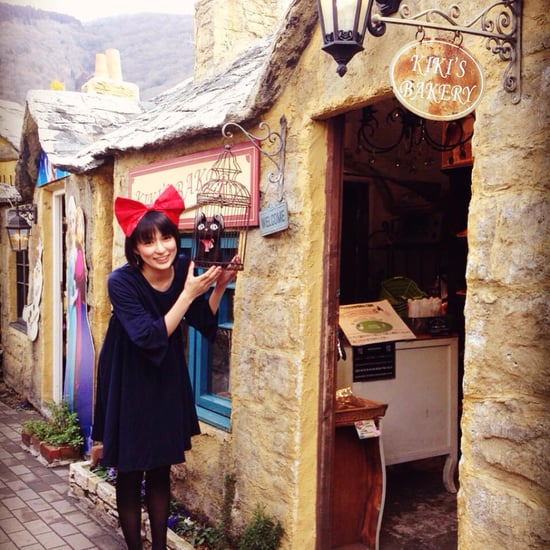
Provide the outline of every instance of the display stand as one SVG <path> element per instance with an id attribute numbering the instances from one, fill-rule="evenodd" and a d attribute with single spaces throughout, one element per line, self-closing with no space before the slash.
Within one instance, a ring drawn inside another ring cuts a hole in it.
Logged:
<path id="1" fill-rule="evenodd" d="M 385 404 L 355 397 L 352 406 L 337 406 L 335 416 L 335 447 L 332 478 L 332 548 L 377 549 L 385 495 L 385 469 L 380 437 L 360 439 L 355 427 L 356 421 L 373 419 L 378 427 L 387 408 Z"/>

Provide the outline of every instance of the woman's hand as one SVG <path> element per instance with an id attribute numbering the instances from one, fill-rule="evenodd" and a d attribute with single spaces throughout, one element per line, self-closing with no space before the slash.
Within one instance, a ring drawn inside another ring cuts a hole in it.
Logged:
<path id="1" fill-rule="evenodd" d="M 191 260 L 190 262 L 184 287 L 175 303 L 169 311 L 165 314 L 164 318 L 167 331 L 169 336 L 173 333 L 176 328 L 192 303 L 196 298 L 204 294 L 220 277 L 222 273 L 222 268 L 218 266 L 214 266 L 210 268 L 205 272 L 197 276 L 194 273 L 195 263 Z"/>
<path id="2" fill-rule="evenodd" d="M 209 298 L 209 303 L 211 310 L 214 314 L 217 312 L 219 305 L 228 284 L 236 278 L 238 264 L 240 263 L 240 259 L 238 255 L 235 255 L 227 267 L 221 271 L 216 282 L 216 284 Z"/>
<path id="3" fill-rule="evenodd" d="M 235 255 L 230 262 L 226 268 L 222 269 L 222 271 L 216 282 L 216 286 L 221 286 L 224 288 L 232 281 L 236 278 L 238 265 L 240 262 L 240 257 L 237 255 Z"/>
<path id="4" fill-rule="evenodd" d="M 182 293 L 185 293 L 191 301 L 205 293 L 214 283 L 218 281 L 223 271 L 220 266 L 212 266 L 205 272 L 196 276 L 194 273 L 195 263 L 191 260 L 186 279 Z"/>

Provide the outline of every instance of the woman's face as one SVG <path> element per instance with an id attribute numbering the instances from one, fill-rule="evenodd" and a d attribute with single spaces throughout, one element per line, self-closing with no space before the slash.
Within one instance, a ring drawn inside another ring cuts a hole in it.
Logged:
<path id="1" fill-rule="evenodd" d="M 152 239 L 147 242 L 139 242 L 136 246 L 135 253 L 141 257 L 142 265 L 142 269 L 151 269 L 155 271 L 162 271 L 170 269 L 175 259 L 177 252 L 177 243 L 173 236 L 169 235 L 164 235 L 157 229 L 153 234 Z"/>

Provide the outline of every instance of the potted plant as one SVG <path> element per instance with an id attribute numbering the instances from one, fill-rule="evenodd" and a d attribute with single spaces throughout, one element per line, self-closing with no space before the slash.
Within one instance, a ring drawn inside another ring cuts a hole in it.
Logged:
<path id="1" fill-rule="evenodd" d="M 33 438 L 39 445 L 42 436 L 44 435 L 45 424 L 43 420 L 36 419 L 32 419 L 26 421 L 21 424 L 21 438 L 23 445 L 30 448 L 33 444 Z"/>
<path id="2" fill-rule="evenodd" d="M 71 412 L 70 408 L 67 402 L 64 401 L 59 404 L 52 402 L 47 405 L 50 412 L 50 416 L 46 422 L 46 428 L 42 440 L 41 453 L 48 462 L 58 459 L 65 460 L 80 458 L 82 445 L 84 441 L 78 421 L 77 412 Z"/>
<path id="3" fill-rule="evenodd" d="M 33 420 L 27 421 L 24 425 L 22 429 L 22 440 L 26 442 L 26 433 L 30 438 L 30 447 L 34 452 L 35 454 L 39 454 L 40 452 L 41 443 L 47 431 L 46 421 L 42 419 Z"/>

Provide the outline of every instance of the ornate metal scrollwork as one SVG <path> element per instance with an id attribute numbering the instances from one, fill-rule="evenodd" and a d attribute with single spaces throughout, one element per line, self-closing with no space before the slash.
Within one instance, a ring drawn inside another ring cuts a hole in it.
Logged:
<path id="1" fill-rule="evenodd" d="M 284 190 L 284 175 L 286 132 L 286 117 L 283 115 L 280 120 L 280 132 L 272 131 L 267 123 L 262 121 L 259 125 L 259 130 L 264 133 L 259 136 L 253 134 L 244 129 L 240 124 L 233 122 L 226 123 L 222 128 L 222 136 L 226 139 L 233 139 L 233 134 L 229 128 L 234 127 L 244 134 L 251 143 L 259 152 L 270 160 L 277 168 L 276 172 L 269 172 L 268 176 L 269 182 L 277 186 L 278 196 L 278 200 L 282 201 Z M 271 150 L 265 150 L 260 145 L 265 142 L 274 148 Z"/>
<path id="2" fill-rule="evenodd" d="M 502 61 L 508 62 L 502 80 L 503 89 L 512 95 L 512 103 L 516 104 L 521 101 L 521 63 L 522 51 L 521 20 L 523 4 L 523 0 L 504 0 L 494 1 L 471 19 L 460 23 L 460 19 L 462 14 L 459 5 L 453 4 L 446 12 L 437 8 L 427 9 L 414 14 L 408 4 L 401 5 L 396 16 L 385 17 L 371 11 L 375 0 L 370 0 L 367 12 L 367 29 L 373 36 L 380 37 L 385 33 L 387 24 L 393 24 L 414 26 L 422 29 L 427 28 L 452 32 L 456 35 L 461 33 L 481 36 L 486 39 L 485 45 L 493 54 L 497 54 Z"/>

